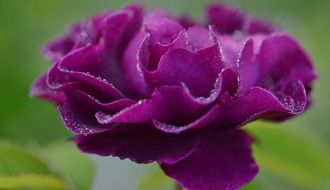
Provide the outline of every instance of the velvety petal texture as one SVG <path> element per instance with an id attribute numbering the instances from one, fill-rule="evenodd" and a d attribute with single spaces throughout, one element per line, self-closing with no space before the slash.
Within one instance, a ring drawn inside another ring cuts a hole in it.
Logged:
<path id="1" fill-rule="evenodd" d="M 238 130 L 228 132 L 211 134 L 210 134 L 202 138 L 200 143 L 196 147 L 194 151 L 186 158 L 174 164 L 163 163 L 161 166 L 165 173 L 176 180 L 181 184 L 188 189 L 193 190 L 234 190 L 238 189 L 243 185 L 249 182 L 254 178 L 258 171 L 258 168 L 252 156 L 252 152 L 250 146 L 253 140 L 245 132 Z"/>
<path id="2" fill-rule="evenodd" d="M 253 141 L 250 136 L 239 128 L 252 121 L 259 119 L 282 121 L 303 113 L 310 104 L 313 83 L 317 76 L 311 60 L 297 40 L 277 26 L 262 19 L 248 16 L 245 12 L 227 5 L 211 4 L 205 8 L 206 21 L 201 23 L 192 19 L 187 15 L 174 17 L 165 10 L 147 11 L 141 5 L 131 4 L 118 11 L 106 11 L 70 26 L 65 34 L 49 42 L 42 50 L 43 54 L 52 64 L 49 69 L 39 76 L 31 87 L 31 96 L 42 98 L 55 103 L 66 128 L 74 134 L 73 140 L 83 152 L 126 159 L 139 163 L 158 162 L 165 173 L 187 189 L 192 190 L 225 190 L 238 189 L 250 181 L 257 175 L 258 169 L 252 157 L 251 148 Z"/>

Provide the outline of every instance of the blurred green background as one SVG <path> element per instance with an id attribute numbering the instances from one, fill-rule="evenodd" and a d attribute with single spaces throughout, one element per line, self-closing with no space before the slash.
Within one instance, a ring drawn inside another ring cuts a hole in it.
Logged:
<path id="1" fill-rule="evenodd" d="M 96 180 L 93 176 L 94 170 L 91 161 L 85 156 L 81 154 L 67 140 L 71 136 L 64 128 L 53 105 L 44 101 L 30 99 L 28 95 L 30 85 L 37 75 L 49 67 L 49 63 L 42 58 L 39 52 L 42 45 L 50 39 L 64 32 L 66 25 L 109 8 L 118 9 L 131 1 L 123 0 L 0 0 L 0 111 L 0 189 L 21 188 L 27 183 L 18 176 L 29 175 L 24 179 L 31 179 L 36 182 L 28 187 L 32 189 L 89 189 L 93 187 L 98 190 L 105 189 L 125 190 L 130 189 L 168 189 L 173 188 L 171 182 L 161 174 L 156 166 L 137 166 L 123 160 L 122 165 L 117 165 L 118 160 L 107 158 L 93 157 L 96 167 Z M 261 173 L 254 182 L 245 189 L 311 189 L 330 190 L 330 126 L 328 126 L 330 117 L 330 59 L 330 39 L 329 35 L 330 27 L 330 0 L 324 0 L 230 0 L 224 2 L 240 7 L 252 14 L 266 18 L 284 27 L 300 41 L 312 58 L 320 75 L 319 81 L 315 84 L 313 93 L 314 101 L 314 106 L 302 116 L 284 124 L 274 125 L 257 122 L 247 127 L 261 142 L 255 146 L 255 156 L 261 167 Z M 184 12 L 201 21 L 203 14 L 202 9 L 208 1 L 202 0 L 145 0 L 140 2 L 144 3 L 149 7 L 159 7 L 166 8 L 177 14 Z M 120 170 L 123 179 L 117 181 L 110 178 Z M 45 180 L 54 186 L 42 185 L 40 182 Z M 142 178 L 141 173 L 147 174 Z M 106 164 L 112 162 L 117 164 Z"/>

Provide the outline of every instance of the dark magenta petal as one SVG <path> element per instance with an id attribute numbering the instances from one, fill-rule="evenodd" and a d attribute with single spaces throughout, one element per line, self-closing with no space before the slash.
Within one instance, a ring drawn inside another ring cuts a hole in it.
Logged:
<path id="1" fill-rule="evenodd" d="M 188 49 L 188 44 L 189 46 L 188 39 L 188 35 L 186 31 L 184 30 L 182 30 L 178 35 L 172 42 L 167 44 L 163 44 L 159 42 L 154 43 L 156 44 L 151 44 L 150 51 L 150 55 L 149 62 L 148 64 L 144 64 L 146 65 L 148 70 L 153 70 L 157 69 L 159 61 L 162 56 L 169 51 L 173 49 L 183 48 L 184 49 Z"/>
<path id="2" fill-rule="evenodd" d="M 186 87 L 164 86 L 157 89 L 155 91 L 152 95 L 150 100 L 141 101 L 127 108 L 116 114 L 112 115 L 100 112 L 96 114 L 96 117 L 100 123 L 104 124 L 115 123 L 130 123 L 141 124 L 150 122 L 152 120 L 159 122 L 165 122 L 168 124 L 172 124 L 172 126 L 177 128 L 168 129 L 162 128 L 157 125 L 155 127 L 168 133 L 179 133 L 190 128 L 190 125 L 186 127 L 179 128 L 178 126 L 187 124 L 199 117 L 208 109 L 209 109 L 221 94 L 228 92 L 231 94 L 235 94 L 237 90 L 238 80 L 236 73 L 229 69 L 227 69 L 220 73 L 218 80 L 215 81 L 214 88 L 208 97 L 194 97 Z M 191 128 L 194 128 L 193 124 Z"/>
<path id="3" fill-rule="evenodd" d="M 74 42 L 71 38 L 67 36 L 63 36 L 55 39 L 47 44 L 45 46 L 42 51 L 44 57 L 50 60 L 56 60 L 69 52 L 74 46 Z"/>
<path id="4" fill-rule="evenodd" d="M 115 113 L 135 103 L 135 100 L 125 99 L 121 99 L 111 102 L 107 103 L 103 103 L 99 100 L 93 97 L 93 96 L 82 91 L 72 91 L 67 94 L 67 100 L 62 104 L 58 108 L 62 119 L 66 127 L 71 131 L 77 134 L 88 134 L 99 133 L 108 130 L 112 125 L 103 125 L 99 123 L 95 117 L 95 113 L 99 111 L 105 111 Z"/>
<path id="5" fill-rule="evenodd" d="M 123 98 L 124 96 L 113 84 L 113 83 L 117 84 L 120 83 L 116 77 L 116 75 L 111 75 L 112 72 L 119 74 L 117 67 L 111 67 L 112 64 L 116 64 L 113 62 L 107 62 L 102 53 L 102 51 L 104 48 L 103 43 L 99 43 L 101 44 L 95 45 L 91 44 L 82 48 L 76 50 L 72 52 L 60 60 L 58 67 L 60 74 L 63 75 L 63 74 L 68 75 L 76 80 L 82 81 L 98 89 L 103 93 L 108 95 L 110 98 L 114 99 Z M 63 77 L 54 75 L 54 78 L 59 78 L 63 80 Z"/>
<path id="6" fill-rule="evenodd" d="M 137 32 L 138 29 L 140 29 L 143 19 L 144 13 L 144 8 L 142 5 L 136 4 L 128 4 L 124 9 L 129 11 L 131 12 L 130 17 L 130 19 L 126 27 L 126 29 L 125 36 L 130 38 L 131 39 L 133 35 Z"/>
<path id="7" fill-rule="evenodd" d="M 200 26 L 194 26 L 189 28 L 188 28 L 187 32 L 188 34 L 188 38 L 190 47 L 192 51 L 196 51 L 198 50 L 207 48 L 211 46 L 215 43 L 215 37 L 212 36 L 212 35 L 207 28 Z"/>
<path id="8" fill-rule="evenodd" d="M 246 42 L 247 38 L 246 36 L 238 36 L 234 38 L 233 37 L 232 35 L 222 35 L 220 34 L 216 31 L 215 30 L 214 26 L 210 26 L 210 31 L 216 36 L 217 40 L 220 45 L 222 58 L 222 62 L 225 68 L 227 67 L 230 68 L 237 70 L 239 68 L 238 67 L 237 63 L 241 52 L 245 42 Z"/>
<path id="9" fill-rule="evenodd" d="M 257 61 L 256 59 L 257 55 L 258 47 L 256 48 L 262 39 L 249 39 L 245 44 L 242 51 L 238 62 L 239 66 L 240 87 L 240 94 L 244 94 L 246 92 L 252 87 L 260 83 L 260 65 Z M 261 38 L 263 37 L 259 37 L 257 38 Z"/>
<path id="10" fill-rule="evenodd" d="M 239 130 L 234 130 L 229 132 L 219 133 L 210 133 L 200 140 L 194 151 L 186 158 L 174 164 L 169 164 L 165 163 L 161 164 L 161 167 L 166 174 L 174 179 L 184 187 L 190 190 L 236 190 L 248 183 L 255 177 L 258 172 L 258 168 L 253 158 L 251 149 L 252 139 L 247 133 Z"/>
<path id="11" fill-rule="evenodd" d="M 149 56 L 149 51 L 148 46 L 149 44 L 150 34 L 143 32 L 141 32 L 135 36 L 130 43 L 127 48 L 125 52 L 123 57 L 123 61 L 121 66 L 121 70 L 123 74 L 124 79 L 123 84 L 129 93 L 136 97 L 143 97 L 148 94 L 148 90 L 143 76 L 143 72 L 141 68 L 144 68 L 148 62 Z"/>
<path id="12" fill-rule="evenodd" d="M 255 54 L 253 45 L 254 45 L 252 40 L 248 40 L 245 45 L 243 49 L 239 60 L 240 86 L 240 93 L 244 93 L 248 91 L 250 87 L 254 85 L 258 82 L 259 72 L 259 66 L 256 61 L 255 58 Z"/>
<path id="13" fill-rule="evenodd" d="M 127 10 L 121 10 L 123 11 L 118 11 L 111 15 L 106 21 L 105 27 L 103 28 L 104 32 L 104 38 L 108 53 L 114 53 L 114 52 L 118 46 L 121 41 L 125 31 L 126 25 L 127 25 L 130 18 L 131 17 L 136 16 L 133 13 Z"/>
<path id="14" fill-rule="evenodd" d="M 206 43 L 211 46 L 201 49 L 197 50 L 196 53 L 204 57 L 210 64 L 213 68 L 213 69 L 216 73 L 220 73 L 221 71 L 224 67 L 224 59 L 223 54 L 221 50 L 220 45 L 218 41 L 218 38 L 213 34 L 212 30 L 209 30 L 208 34 L 209 38 L 209 42 L 210 40 L 212 44 Z"/>
<path id="15" fill-rule="evenodd" d="M 215 98 L 205 99 L 197 99 L 190 94 L 187 90 L 182 87 L 176 86 L 163 86 L 155 90 L 150 100 L 141 101 L 128 108 L 123 110 L 115 115 L 110 115 L 102 113 L 99 113 L 95 116 L 98 118 L 99 122 L 104 124 L 111 123 L 135 123 L 139 124 L 151 122 L 152 119 L 155 119 L 159 121 L 170 123 L 178 125 L 189 123 L 194 117 L 198 117 L 210 108 L 212 102 L 214 102 L 217 95 L 213 94 Z"/>
<path id="16" fill-rule="evenodd" d="M 270 23 L 267 22 L 261 19 L 251 17 L 247 19 L 246 20 L 244 26 L 244 31 L 249 34 L 251 35 L 256 34 L 269 34 L 276 31 L 276 27 Z"/>
<path id="17" fill-rule="evenodd" d="M 212 103 L 216 100 L 218 100 L 220 95 L 226 94 L 228 95 L 229 94 L 233 95 L 237 92 L 238 84 L 238 78 L 235 72 L 230 69 L 226 69 L 221 72 L 217 81 L 215 84 L 215 88 L 216 89 L 212 90 L 212 94 L 207 98 L 203 98 L 199 97 L 194 101 L 199 101 L 202 103 L 208 104 Z M 174 125 L 169 123 L 158 121 L 157 119 L 153 119 L 153 121 L 155 128 L 167 133 L 171 133 L 178 134 L 188 130 L 204 128 L 205 129 L 206 129 L 213 126 L 208 122 L 212 121 L 213 117 L 209 118 L 209 115 L 205 114 L 186 125 Z M 187 92 L 189 93 L 189 91 L 187 88 Z M 217 117 L 221 117 L 220 115 Z"/>
<path id="18" fill-rule="evenodd" d="M 45 58 L 54 61 L 60 58 L 70 52 L 74 47 L 76 42 L 79 37 L 81 31 L 81 27 L 80 24 L 72 24 L 69 28 L 66 35 L 57 38 L 49 42 L 43 47 L 42 52 Z"/>
<path id="19" fill-rule="evenodd" d="M 184 28 L 178 23 L 176 21 L 168 19 L 162 15 L 158 15 L 152 14 L 153 15 L 146 16 L 144 19 L 142 30 L 150 34 L 151 38 L 151 44 L 153 44 L 157 42 L 159 42 L 162 44 L 167 44 L 172 42 Z"/>
<path id="20" fill-rule="evenodd" d="M 145 77 L 148 83 L 155 87 L 163 85 L 171 85 L 180 86 L 184 83 L 189 89 L 193 95 L 207 97 L 212 89 L 218 73 L 215 72 L 209 62 L 201 56 L 199 55 L 184 49 L 174 49 L 165 54 L 161 59 L 158 68 L 154 71 L 146 73 Z"/>
<path id="21" fill-rule="evenodd" d="M 245 16 L 240 10 L 233 8 L 229 6 L 216 4 L 212 4 L 206 7 L 206 16 L 208 20 L 209 24 L 214 25 L 217 30 L 221 33 L 227 33 L 231 34 L 237 30 L 241 30 L 243 26 L 244 22 L 244 18 Z"/>
<path id="22" fill-rule="evenodd" d="M 110 126 L 104 126 L 98 123 L 95 117 L 94 118 L 93 110 L 91 110 L 87 107 L 78 103 L 74 102 L 66 102 L 68 103 L 58 106 L 58 107 L 62 120 L 67 128 L 72 132 L 78 134 L 87 134 L 100 133 L 109 130 Z"/>
<path id="23" fill-rule="evenodd" d="M 275 82 L 283 78 L 291 78 L 300 80 L 306 85 L 311 84 L 309 83 L 317 77 L 317 76 L 313 68 L 313 66 L 309 58 L 297 42 L 297 41 L 288 35 L 284 33 L 275 33 L 264 40 L 261 46 L 260 52 L 258 57 L 258 61 L 261 65 L 261 70 L 260 77 L 265 80 L 269 80 L 269 78 Z"/>
<path id="24" fill-rule="evenodd" d="M 131 99 L 120 99 L 110 102 L 101 102 L 101 100 L 99 100 L 91 95 L 83 91 L 79 90 L 71 92 L 70 91 L 70 96 L 76 99 L 74 100 L 78 102 L 81 104 L 83 104 L 91 110 L 100 111 L 114 112 L 114 113 L 131 106 L 132 105 L 136 103 L 136 101 Z"/>
<path id="25" fill-rule="evenodd" d="M 178 23 L 180 23 L 185 29 L 189 29 L 187 28 L 197 25 L 199 25 L 199 23 L 188 16 L 186 15 L 182 15 L 180 16 L 176 19 Z"/>
<path id="26" fill-rule="evenodd" d="M 275 115 L 270 117 L 271 120 L 284 120 L 293 116 L 294 115 L 302 113 L 308 105 L 307 105 L 309 100 L 308 99 L 306 90 L 303 83 L 301 81 L 291 80 L 280 80 L 271 90 L 272 92 L 278 99 L 282 104 L 284 106 L 293 114 L 281 114 Z M 283 119 L 278 119 L 281 118 Z"/>
<path id="27" fill-rule="evenodd" d="M 47 81 L 47 73 L 44 73 L 35 80 L 30 90 L 30 95 L 33 97 L 39 97 L 56 103 L 59 104 L 65 101 L 65 96 L 63 92 L 57 91 L 49 88 Z"/>
<path id="28" fill-rule="evenodd" d="M 84 135 L 76 135 L 75 141 L 82 152 L 97 154 L 104 156 L 114 156 L 123 159 L 129 158 L 131 160 L 138 163 L 149 163 L 156 161 L 159 163 L 175 163 L 183 159 L 191 153 L 198 142 L 197 136 L 190 134 L 174 135 L 161 133 L 150 126 L 146 125 L 142 126 L 119 125 L 106 132 L 96 134 Z"/>
<path id="29" fill-rule="evenodd" d="M 302 83 L 298 82 L 287 84 L 287 88 L 290 84 L 296 88 L 292 91 L 290 91 L 282 86 L 281 90 L 277 93 L 282 93 L 286 95 L 285 97 L 294 99 L 295 102 L 297 102 L 297 106 L 288 105 L 285 101 L 287 100 L 277 96 L 271 92 L 266 90 L 259 87 L 252 87 L 245 95 L 241 96 L 236 100 L 231 100 L 230 98 L 226 98 L 219 100 L 219 104 L 214 107 L 199 120 L 202 124 L 198 125 L 216 126 L 224 128 L 228 128 L 228 126 L 235 127 L 239 127 L 247 123 L 256 119 L 269 117 L 272 116 L 284 116 L 282 115 L 290 116 L 300 114 L 304 110 L 307 100 L 305 91 Z"/>

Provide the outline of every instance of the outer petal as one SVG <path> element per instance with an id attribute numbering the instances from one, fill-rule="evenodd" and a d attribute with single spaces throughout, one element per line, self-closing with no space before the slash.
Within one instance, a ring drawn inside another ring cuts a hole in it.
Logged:
<path id="1" fill-rule="evenodd" d="M 65 55 L 70 51 L 71 51 L 75 44 L 79 36 L 81 31 L 81 27 L 80 24 L 74 24 L 69 27 L 67 34 L 64 36 L 59 37 L 53 40 L 48 43 L 43 47 L 42 52 L 45 58 L 54 61 L 61 57 Z"/>
<path id="2" fill-rule="evenodd" d="M 60 60 L 56 73 L 53 74 L 53 80 L 60 79 L 60 83 L 65 83 L 73 81 L 82 81 L 94 87 L 104 94 L 105 94 L 111 99 L 115 99 L 122 98 L 123 94 L 113 85 L 113 83 L 120 87 L 120 79 L 116 78 L 119 72 L 114 64 L 117 64 L 113 61 L 106 61 L 103 54 L 104 47 L 104 43 L 101 41 L 98 45 L 94 45 L 90 44 L 86 46 L 71 52 L 66 56 Z M 66 75 L 70 77 L 62 77 Z"/>
<path id="3" fill-rule="evenodd" d="M 159 163 L 175 163 L 181 160 L 191 153 L 198 142 L 198 138 L 194 135 L 190 134 L 178 135 L 172 135 L 161 133 L 150 126 L 146 125 L 142 126 L 131 126 L 119 125 L 104 133 L 88 135 L 76 135 L 75 141 L 80 149 L 84 152 L 96 154 L 104 156 L 115 156 L 124 159 L 128 158 L 133 161 L 139 163 L 149 163 L 155 161 Z"/>
<path id="4" fill-rule="evenodd" d="M 306 86 L 313 80 L 317 77 L 312 65 L 311 61 L 307 55 L 300 46 L 293 38 L 286 34 L 282 33 L 276 33 L 265 39 L 262 44 L 258 58 L 258 61 L 261 65 L 261 78 L 265 79 L 270 76 L 272 81 L 277 81 L 284 78 L 292 78 L 301 80 Z"/>
<path id="5" fill-rule="evenodd" d="M 192 153 L 186 158 L 174 164 L 169 164 L 163 163 L 161 166 L 165 173 L 169 176 L 173 178 L 179 183 L 189 190 L 234 190 L 238 189 L 245 184 L 250 182 L 255 177 L 258 172 L 258 168 L 252 156 L 251 147 L 252 139 L 245 132 L 237 130 L 223 133 L 211 133 L 203 138 Z"/>
<path id="6" fill-rule="evenodd" d="M 63 92 L 57 91 L 49 88 L 49 87 L 47 83 L 47 73 L 44 73 L 35 80 L 30 90 L 30 95 L 34 97 L 39 97 L 49 100 L 58 104 L 59 104 L 65 101 L 65 96 Z"/>
<path id="7" fill-rule="evenodd" d="M 108 128 L 110 127 L 103 126 L 97 122 L 97 121 L 94 116 L 92 111 L 88 110 L 86 107 L 77 105 L 78 104 L 63 104 L 58 107 L 61 117 L 66 127 L 72 132 L 78 134 L 87 134 L 100 133 L 110 129 Z"/>
<path id="8" fill-rule="evenodd" d="M 108 114 L 102 113 L 98 113 L 96 116 L 100 123 L 134 123 L 138 124 L 149 123 L 153 119 L 160 121 L 178 125 L 187 123 L 191 122 L 191 119 L 197 117 L 201 115 L 209 109 L 211 105 L 210 102 L 206 103 L 194 99 L 184 88 L 176 86 L 164 86 L 155 90 L 150 100 L 146 100 L 139 102 L 128 108 L 112 116 Z"/>
<path id="9" fill-rule="evenodd" d="M 112 102 L 106 103 L 100 102 L 100 101 L 84 91 L 77 90 L 73 90 L 66 93 L 67 97 L 66 101 L 62 104 L 57 107 L 59 111 L 62 119 L 66 127 L 71 131 L 77 134 L 90 134 L 103 132 L 109 129 L 116 124 L 108 125 L 103 125 L 99 123 L 95 117 L 95 113 L 99 111 L 104 111 L 110 113 L 115 113 L 135 103 L 135 101 L 130 99 L 120 99 Z"/>
<path id="10" fill-rule="evenodd" d="M 226 92 L 231 94 L 235 94 L 237 90 L 238 81 L 236 73 L 230 69 L 226 69 L 220 74 L 218 80 L 214 83 L 214 88 L 208 97 L 194 97 L 186 87 L 170 86 L 163 86 L 155 90 L 155 91 L 152 95 L 150 100 L 141 101 L 122 111 L 114 115 L 102 113 L 95 114 L 100 123 L 106 124 L 113 123 L 133 123 L 138 124 L 147 123 L 153 120 L 159 122 L 164 122 L 171 126 L 172 129 L 159 127 L 156 125 L 157 128 L 165 132 L 174 133 L 178 133 L 187 130 L 178 126 L 187 124 L 199 117 L 209 109 L 216 101 L 220 95 Z"/>
<path id="11" fill-rule="evenodd" d="M 69 52 L 74 46 L 74 42 L 71 38 L 67 36 L 62 36 L 64 37 L 60 37 L 53 40 L 47 44 L 45 46 L 42 50 L 42 52 L 45 58 L 53 61 L 61 57 Z"/>
<path id="12" fill-rule="evenodd" d="M 229 97 L 223 97 L 220 101 L 219 99 L 219 104 L 214 107 L 200 119 L 194 123 L 198 126 L 211 126 L 224 129 L 230 128 L 239 127 L 245 124 L 250 121 L 261 118 L 267 118 L 270 116 L 291 116 L 299 114 L 303 111 L 306 105 L 307 100 L 306 93 L 303 86 L 301 82 L 293 82 L 285 85 L 287 90 L 279 91 L 279 93 L 283 92 L 285 98 L 275 96 L 274 94 L 264 89 L 258 87 L 254 87 L 249 90 L 245 95 L 241 96 L 236 100 L 234 100 Z M 286 103 L 289 98 L 291 104 Z M 290 85 L 294 89 L 290 91 Z"/>
<path id="13" fill-rule="evenodd" d="M 293 114 L 281 114 L 275 115 L 266 119 L 276 120 L 274 121 L 279 121 L 287 119 L 293 116 L 294 115 L 302 113 L 307 107 L 309 103 L 309 99 L 305 88 L 303 83 L 301 81 L 297 81 L 293 80 L 283 79 L 276 84 L 276 86 L 271 89 L 273 93 L 277 98 L 286 108 L 286 109 L 290 110 Z"/>

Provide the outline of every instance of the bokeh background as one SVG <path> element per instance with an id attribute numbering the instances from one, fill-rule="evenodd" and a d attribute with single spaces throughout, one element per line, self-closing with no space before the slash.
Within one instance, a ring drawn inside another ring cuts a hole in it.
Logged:
<path id="1" fill-rule="evenodd" d="M 139 165 L 126 161 L 120 161 L 115 158 L 103 158 L 95 156 L 87 156 L 79 153 L 69 141 L 70 135 L 63 126 L 54 106 L 50 103 L 32 99 L 28 96 L 30 83 L 42 72 L 49 67 L 49 63 L 42 58 L 39 51 L 43 44 L 48 40 L 64 32 L 66 25 L 109 8 L 118 9 L 131 1 L 123 0 L 0 0 L 0 183 L 0 189 L 71 189 L 82 190 L 87 189 L 106 190 L 110 189 L 119 190 L 139 189 L 143 190 L 162 189 L 167 190 L 174 189 L 173 182 L 162 175 L 157 166 L 153 165 Z M 304 189 L 326 190 L 330 189 L 330 85 L 330 0 L 230 0 L 224 2 L 239 7 L 254 15 L 263 17 L 284 27 L 298 39 L 310 55 L 320 75 L 319 81 L 315 84 L 313 93 L 314 101 L 313 107 L 301 116 L 287 123 L 278 125 L 257 122 L 246 127 L 259 140 L 254 149 L 254 154 L 261 168 L 260 174 L 253 183 L 243 188 L 257 190 L 275 190 L 279 189 L 288 190 Z M 145 0 L 136 2 L 144 3 L 149 7 L 159 7 L 168 9 L 177 14 L 184 12 L 199 20 L 203 19 L 203 7 L 207 4 L 206 0 Z"/>

